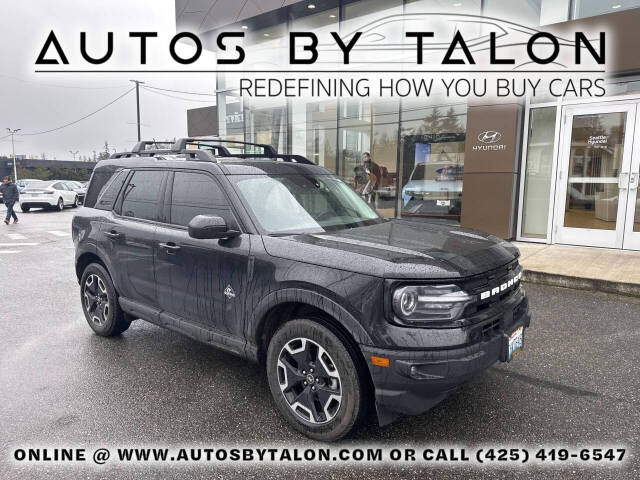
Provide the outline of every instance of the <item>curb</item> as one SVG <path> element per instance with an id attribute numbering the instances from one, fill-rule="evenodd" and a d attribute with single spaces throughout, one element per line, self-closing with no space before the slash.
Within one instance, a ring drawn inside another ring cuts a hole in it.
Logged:
<path id="1" fill-rule="evenodd" d="M 523 274 L 523 281 L 539 284 L 583 290 L 587 290 L 611 293 L 629 296 L 640 297 L 640 284 L 632 283 L 618 282 L 607 280 L 572 276 L 524 269 Z"/>

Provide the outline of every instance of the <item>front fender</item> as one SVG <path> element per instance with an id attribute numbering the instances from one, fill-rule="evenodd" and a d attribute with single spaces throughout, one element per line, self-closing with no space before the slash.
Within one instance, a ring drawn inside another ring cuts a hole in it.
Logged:
<path id="1" fill-rule="evenodd" d="M 266 314 L 275 307 L 288 303 L 307 304 L 324 312 L 336 320 L 351 336 L 357 344 L 371 344 L 371 338 L 363 327 L 349 311 L 327 296 L 315 291 L 301 288 L 284 288 L 269 293 L 260 301 L 248 316 L 245 333 L 248 340 L 246 350 L 246 356 L 257 361 L 259 353 L 258 351 L 259 339 L 262 335 Z"/>

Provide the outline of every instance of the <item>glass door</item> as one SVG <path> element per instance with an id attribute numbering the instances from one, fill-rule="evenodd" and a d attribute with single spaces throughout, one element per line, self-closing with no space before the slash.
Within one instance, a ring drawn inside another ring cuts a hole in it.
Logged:
<path id="1" fill-rule="evenodd" d="M 623 244 L 623 249 L 640 250 L 640 195 L 638 194 L 640 179 L 640 108 L 637 107 L 635 132 L 632 157 L 628 184 L 627 182 L 628 196 L 625 230 Z"/>
<path id="2" fill-rule="evenodd" d="M 561 145 L 553 241 L 559 243 L 614 248 L 622 248 L 625 235 L 626 214 L 628 209 L 633 137 L 636 114 L 636 104 L 617 104 L 590 107 L 572 106 L 565 109 L 564 131 Z"/>

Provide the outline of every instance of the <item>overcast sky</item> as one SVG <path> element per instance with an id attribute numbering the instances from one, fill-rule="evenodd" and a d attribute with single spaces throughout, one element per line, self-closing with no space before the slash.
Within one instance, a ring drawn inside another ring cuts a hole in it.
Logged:
<path id="1" fill-rule="evenodd" d="M 6 127 L 21 128 L 24 133 L 44 131 L 74 121 L 110 102 L 133 86 L 129 79 L 141 80 L 152 86 L 193 92 L 214 93 L 215 79 L 201 74 L 35 74 L 35 61 L 50 31 L 54 30 L 72 64 L 83 65 L 79 48 L 81 31 L 88 31 L 88 48 L 96 57 L 106 50 L 107 31 L 114 31 L 114 57 L 108 64 L 109 69 L 139 58 L 139 40 L 128 38 L 128 31 L 159 31 L 161 37 L 149 40 L 147 52 L 149 67 L 169 66 L 169 40 L 175 33 L 175 2 L 171 0 L 22 0 L 6 2 L 0 8 L 0 138 L 4 136 Z M 50 158 L 66 159 L 72 157 L 68 150 L 79 151 L 79 155 L 93 156 L 93 150 L 102 151 L 105 140 L 120 150 L 132 147 L 137 139 L 135 94 L 131 93 L 103 111 L 77 124 L 53 133 L 31 136 L 16 136 L 16 154 L 37 155 L 44 153 Z M 181 98 L 171 98 L 141 89 L 142 139 L 169 139 L 187 135 L 186 109 L 211 105 L 214 97 L 168 94 Z M 10 137 L 0 140 L 0 156 L 11 154 Z M 213 54 L 204 54 L 200 61 L 206 61 Z M 185 57 L 189 46 L 183 45 Z"/>

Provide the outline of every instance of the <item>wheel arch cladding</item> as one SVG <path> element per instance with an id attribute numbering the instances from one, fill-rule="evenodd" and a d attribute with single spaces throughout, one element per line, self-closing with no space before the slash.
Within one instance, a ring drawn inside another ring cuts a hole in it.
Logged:
<path id="1" fill-rule="evenodd" d="M 295 288 L 290 288 L 273 292 L 266 296 L 249 315 L 249 321 L 247 326 L 248 350 L 247 355 L 263 365 L 269 340 L 278 328 L 287 321 L 296 318 L 308 318 L 319 321 L 336 332 L 357 354 L 358 358 L 364 359 L 358 344 L 370 344 L 370 337 L 359 322 L 344 308 L 332 300 L 316 292 Z"/>
<path id="2" fill-rule="evenodd" d="M 80 282 L 83 273 L 86 267 L 92 263 L 96 263 L 102 265 L 109 274 L 109 270 L 104 261 L 96 254 L 92 252 L 85 252 L 80 255 L 76 261 L 76 274 L 78 282 Z"/>

